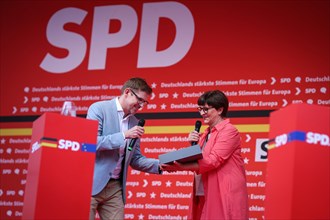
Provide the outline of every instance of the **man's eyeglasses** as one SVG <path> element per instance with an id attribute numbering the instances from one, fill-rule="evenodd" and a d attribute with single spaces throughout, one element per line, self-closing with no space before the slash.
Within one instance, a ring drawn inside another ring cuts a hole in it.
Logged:
<path id="1" fill-rule="evenodd" d="M 131 89 L 130 90 L 135 97 L 137 98 L 138 102 L 138 104 L 142 107 L 148 104 L 148 101 L 147 101 L 140 97 Z"/>
<path id="2" fill-rule="evenodd" d="M 204 114 L 205 113 L 206 114 L 210 108 L 211 109 L 215 107 L 197 107 L 197 109 L 200 113 L 202 110 Z"/>

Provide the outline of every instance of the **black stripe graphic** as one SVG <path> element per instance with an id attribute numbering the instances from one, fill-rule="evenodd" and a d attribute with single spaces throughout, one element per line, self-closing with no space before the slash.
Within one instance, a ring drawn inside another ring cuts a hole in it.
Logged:
<path id="1" fill-rule="evenodd" d="M 201 118 L 200 114 L 197 112 L 165 112 L 163 113 L 137 113 L 136 116 L 137 118 L 150 119 L 190 119 Z M 236 118 L 257 117 L 269 117 L 270 113 L 275 110 L 249 110 L 247 111 L 229 111 L 227 115 L 228 118 Z M 3 122 L 32 122 L 36 120 L 41 115 L 38 115 L 34 116 L 1 116 L 0 119 L 0 123 Z M 87 114 L 80 114 L 76 116 L 79 117 L 85 118 Z"/>
<path id="2" fill-rule="evenodd" d="M 44 141 L 42 140 L 48 141 L 52 141 L 57 142 L 57 139 L 53 138 L 45 137 L 43 137 L 39 140 Z"/>

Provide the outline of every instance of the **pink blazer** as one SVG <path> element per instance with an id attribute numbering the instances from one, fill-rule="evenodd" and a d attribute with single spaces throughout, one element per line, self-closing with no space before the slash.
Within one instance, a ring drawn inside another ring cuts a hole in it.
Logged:
<path id="1" fill-rule="evenodd" d="M 204 206 L 202 206 L 201 215 L 201 219 L 209 220 L 214 219 L 237 219 L 241 220 L 248 219 L 248 196 L 246 182 L 244 163 L 241 154 L 241 138 L 237 129 L 230 123 L 229 119 L 226 119 L 213 128 L 209 139 L 203 150 L 203 159 L 199 160 L 199 174 L 202 174 L 202 179 L 204 187 L 205 201 Z M 200 205 L 194 195 L 191 208 L 190 218 L 197 219 L 192 214 Z M 208 127 L 201 137 L 199 143 L 200 146 L 202 146 L 210 129 Z"/>

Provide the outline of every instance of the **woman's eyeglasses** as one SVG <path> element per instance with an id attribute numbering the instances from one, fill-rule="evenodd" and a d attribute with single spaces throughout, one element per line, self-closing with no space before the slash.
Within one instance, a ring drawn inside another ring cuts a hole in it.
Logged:
<path id="1" fill-rule="evenodd" d="M 201 111 L 206 114 L 210 108 L 211 109 L 215 107 L 197 107 L 197 109 L 200 113 Z"/>
<path id="2" fill-rule="evenodd" d="M 135 97 L 137 98 L 138 102 L 138 104 L 142 107 L 148 104 L 148 101 L 147 101 L 140 97 L 131 89 L 130 90 Z"/>

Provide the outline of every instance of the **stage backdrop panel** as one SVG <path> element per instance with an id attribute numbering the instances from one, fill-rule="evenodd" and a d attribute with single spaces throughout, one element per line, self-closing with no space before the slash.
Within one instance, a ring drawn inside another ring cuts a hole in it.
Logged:
<path id="1" fill-rule="evenodd" d="M 229 117 L 242 133 L 242 154 L 246 165 L 249 191 L 250 219 L 262 219 L 264 214 L 265 166 L 267 162 L 268 150 L 269 114 L 274 110 L 280 109 L 294 103 L 306 103 L 330 107 L 329 45 L 330 5 L 329 1 L 176 1 L 90 1 L 86 0 L 76 1 L 34 1 L 2 0 L 0 4 L 1 27 L 0 36 L 1 55 L 0 106 L 0 172 L 0 208 L 1 218 L 20 219 L 22 214 L 23 199 L 26 180 L 28 148 L 30 143 L 32 122 L 45 113 L 59 113 L 64 101 L 76 102 L 79 117 L 85 117 L 89 105 L 96 101 L 111 99 L 119 95 L 122 84 L 129 78 L 135 76 L 145 78 L 154 89 L 150 102 L 137 116 L 146 120 L 146 133 L 142 140 L 142 150 L 146 156 L 158 158 L 158 154 L 188 146 L 185 138 L 200 117 L 196 109 L 198 97 L 205 91 L 218 88 L 226 93 L 230 102 Z M 172 216 L 186 217 L 191 187 L 191 173 L 185 173 L 160 176 L 148 175 L 130 170 L 126 218 L 147 218 L 167 213 Z"/>

